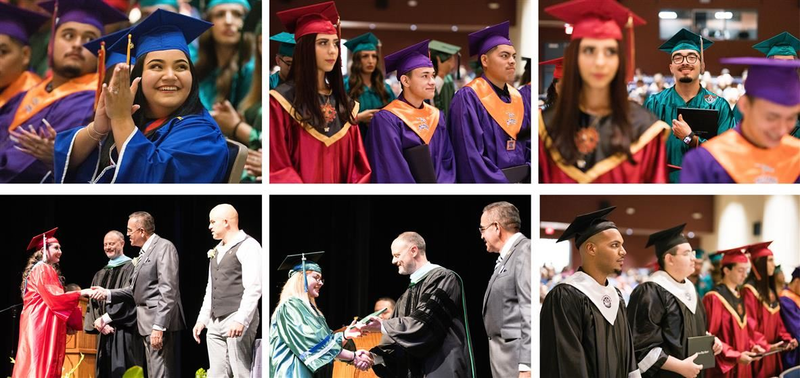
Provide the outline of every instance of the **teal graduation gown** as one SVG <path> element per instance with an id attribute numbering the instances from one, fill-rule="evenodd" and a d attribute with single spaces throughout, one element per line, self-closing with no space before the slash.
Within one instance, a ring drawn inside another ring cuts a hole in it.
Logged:
<path id="1" fill-rule="evenodd" d="M 255 68 L 255 60 L 252 59 L 245 64 L 241 68 L 233 77 L 231 85 L 231 90 L 228 99 L 235 109 L 238 106 L 239 102 L 245 98 L 250 89 Z M 215 68 L 210 74 L 201 81 L 199 85 L 200 95 L 200 99 L 203 105 L 206 109 L 211 110 L 217 95 L 216 81 L 219 73 L 219 68 Z"/>
<path id="2" fill-rule="evenodd" d="M 714 109 L 718 111 L 718 135 L 734 127 L 735 123 L 731 109 L 726 100 L 701 87 L 697 95 L 687 102 L 682 99 L 673 86 L 649 97 L 645 103 L 645 107 L 670 126 L 670 134 L 666 143 L 668 165 L 682 167 L 683 157 L 691 148 L 673 134 L 671 130 L 672 120 L 677 118 L 677 108 L 684 107 L 703 109 Z M 679 182 L 680 169 L 669 173 L 669 182 L 674 183 Z M 704 143 L 706 139 L 700 138 L 700 143 Z"/>
<path id="3" fill-rule="evenodd" d="M 269 341 L 269 377 L 312 378 L 315 372 L 323 366 L 332 363 L 334 358 L 341 352 L 344 338 L 343 333 L 332 333 L 323 315 L 307 306 L 300 298 L 291 298 L 278 306 L 270 324 Z"/>

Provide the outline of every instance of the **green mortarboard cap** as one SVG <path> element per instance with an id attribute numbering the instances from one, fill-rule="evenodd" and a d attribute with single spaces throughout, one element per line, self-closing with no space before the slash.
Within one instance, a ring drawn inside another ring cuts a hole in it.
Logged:
<path id="1" fill-rule="evenodd" d="M 324 253 L 324 251 L 320 251 L 316 252 L 312 252 L 297 254 L 287 255 L 283 262 L 279 265 L 278 270 L 289 270 L 289 277 L 296 273 L 311 271 L 322 273 L 322 270 L 318 262 Z M 304 273 L 304 286 L 306 293 L 308 290 L 307 279 Z"/>
<path id="2" fill-rule="evenodd" d="M 705 255 L 705 251 L 704 250 L 700 248 L 696 248 L 695 251 L 695 255 L 696 259 L 703 259 Z"/>
<path id="3" fill-rule="evenodd" d="M 659 47 L 659 50 L 670 53 L 671 54 L 679 50 L 684 50 L 688 49 L 700 52 L 700 40 L 702 37 L 703 50 L 705 50 L 713 44 L 713 42 L 684 28 L 682 29 Z"/>
<path id="4" fill-rule="evenodd" d="M 768 57 L 778 55 L 793 56 L 797 57 L 797 51 L 800 50 L 800 40 L 799 40 L 791 34 L 787 32 L 783 32 L 775 36 L 752 46 L 755 49 L 763 53 Z"/>
<path id="5" fill-rule="evenodd" d="M 171 6 L 177 11 L 179 8 L 178 0 L 140 0 L 138 5 L 142 8 L 146 7 L 164 5 Z"/>
<path id="6" fill-rule="evenodd" d="M 609 229 L 617 229 L 616 225 L 611 221 L 606 219 L 606 216 L 616 208 L 612 206 L 593 212 L 577 216 L 567 228 L 557 241 L 558 242 L 575 238 L 575 247 L 579 249 L 581 245 L 592 236 Z"/>
<path id="7" fill-rule="evenodd" d="M 682 233 L 686 225 L 685 223 L 678 226 L 665 230 L 660 231 L 650 235 L 646 247 L 655 246 L 656 257 L 661 256 L 672 248 L 683 243 L 688 243 L 688 240 L 684 237 Z"/>
<path id="8" fill-rule="evenodd" d="M 431 40 L 428 46 L 432 56 L 439 56 L 441 60 L 446 60 L 451 56 L 458 53 L 461 49 L 461 47 L 454 45 L 435 40 Z"/>
<path id="9" fill-rule="evenodd" d="M 239 4 L 244 6 L 246 12 L 249 12 L 251 10 L 251 6 L 247 0 L 211 0 L 206 6 L 206 11 L 207 11 L 218 5 L 225 4 Z"/>
<path id="10" fill-rule="evenodd" d="M 293 34 L 285 32 L 281 32 L 281 33 L 271 36 L 269 40 L 280 42 L 279 55 L 288 56 L 293 56 L 293 54 L 296 42 Z"/>
<path id="11" fill-rule="evenodd" d="M 360 51 L 377 51 L 377 46 L 379 42 L 378 38 L 370 32 L 363 34 L 349 40 L 344 44 L 353 54 Z"/>

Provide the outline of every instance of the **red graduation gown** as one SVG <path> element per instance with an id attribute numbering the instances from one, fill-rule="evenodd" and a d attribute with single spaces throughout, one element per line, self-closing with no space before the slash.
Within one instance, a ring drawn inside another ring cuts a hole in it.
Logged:
<path id="1" fill-rule="evenodd" d="M 270 92 L 270 119 L 269 123 L 270 139 L 270 183 L 370 183 L 371 170 L 358 127 L 347 124 L 338 132 L 329 137 L 321 134 L 308 125 L 301 124 L 287 111 L 287 107 L 293 109 L 286 99 L 274 90 Z M 358 111 L 357 105 L 354 114 Z"/>
<path id="2" fill-rule="evenodd" d="M 56 272 L 50 265 L 41 262 L 32 268 L 27 279 L 26 290 L 23 299 L 23 310 L 21 315 L 19 340 L 12 378 L 61 378 L 66 346 L 67 328 L 78 330 L 82 329 L 82 314 L 78 305 L 80 293 L 76 291 L 65 293 Z"/>
<path id="3" fill-rule="evenodd" d="M 554 146 L 545 123 L 545 118 L 552 118 L 539 112 L 539 183 L 663 183 L 667 182 L 666 147 L 665 141 L 668 134 L 668 129 L 665 123 L 656 119 L 652 114 L 638 105 L 631 104 L 630 109 L 632 125 L 636 139 L 632 141 L 630 148 L 635 164 L 629 161 L 625 155 L 621 154 L 606 155 L 603 146 L 599 146 L 594 153 L 596 162 L 585 171 L 575 166 L 569 166 L 561 162 L 561 155 Z M 609 117 L 598 126 L 603 127 L 611 127 L 611 121 Z M 600 143 L 606 142 L 601 139 Z"/>
<path id="4" fill-rule="evenodd" d="M 788 343 L 793 338 L 786 329 L 780 314 L 780 307 L 779 305 L 774 308 L 770 308 L 759 300 L 759 295 L 756 288 L 749 284 L 745 284 L 742 293 L 744 300 L 746 311 L 754 321 L 748 322 L 748 327 L 764 336 L 766 343 L 771 344 L 781 341 Z M 753 363 L 753 367 L 754 377 L 771 377 L 779 375 L 783 369 L 780 354 L 773 354 Z M 776 295 L 775 301 L 779 303 Z"/>
<path id="5" fill-rule="evenodd" d="M 707 314 L 708 332 L 719 338 L 723 345 L 723 349 L 721 353 L 715 356 L 716 367 L 705 370 L 707 378 L 721 377 L 732 378 L 752 378 L 752 366 L 739 364 L 738 359 L 742 352 L 751 350 L 753 346 L 757 343 L 763 346 L 763 336 L 754 333 L 747 325 L 752 320 L 747 312 L 742 320 L 730 303 L 716 290 L 723 285 L 718 285 L 715 289 L 707 293 L 703 298 L 703 303 Z"/>

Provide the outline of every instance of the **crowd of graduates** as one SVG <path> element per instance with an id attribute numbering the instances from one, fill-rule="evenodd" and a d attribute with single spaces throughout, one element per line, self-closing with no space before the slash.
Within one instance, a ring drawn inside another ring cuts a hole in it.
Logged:
<path id="1" fill-rule="evenodd" d="M 211 0 L 200 5 L 181 0 L 54 0 L 43 2 L 28 0 L 11 0 L 0 5 L 0 182 L 47 183 L 77 182 L 144 183 L 177 182 L 253 182 L 261 179 L 261 2 L 245 0 Z M 235 156 L 229 152 L 241 144 L 249 150 L 244 167 L 232 168 Z"/>
<path id="2" fill-rule="evenodd" d="M 517 53 L 509 36 L 509 21 L 468 34 L 469 56 L 475 58 L 473 71 L 482 71 L 470 81 L 457 87 L 462 72 L 460 47 L 439 41 L 426 39 L 385 56 L 380 55 L 380 41 L 373 33 L 365 33 L 349 40 L 343 45 L 351 55 L 346 78 L 342 73 L 340 16 L 333 1 L 276 12 L 286 30 L 269 38 L 281 43 L 274 60 L 278 68 L 270 77 L 270 182 L 377 183 L 530 182 L 530 75 L 522 79 L 520 89 L 513 87 L 517 79 Z M 384 77 L 395 72 L 391 80 Z"/>
<path id="3" fill-rule="evenodd" d="M 683 235 L 684 224 L 651 234 L 646 247 L 654 247 L 656 262 L 649 267 L 621 272 L 625 256 L 624 239 L 613 222 L 607 218 L 614 207 L 577 216 L 558 241 L 573 240 L 581 256 L 581 266 L 576 272 L 565 269 L 558 275 L 552 267 L 542 267 L 541 356 L 543 377 L 571 376 L 582 377 L 773 377 L 800 364 L 800 350 L 796 349 L 800 335 L 800 266 L 787 279 L 776 262 L 768 241 L 715 252 L 709 255 L 692 247 Z M 696 349 L 695 342 L 705 346 Z"/>
<path id="4" fill-rule="evenodd" d="M 681 29 L 657 49 L 668 54 L 671 80 L 659 75 L 650 80 L 635 72 L 634 29 L 648 22 L 617 2 L 609 0 L 571 0 L 545 8 L 543 12 L 574 26 L 563 57 L 539 63 L 556 66 L 552 81 L 547 89 L 539 119 L 539 183 L 800 183 L 800 113 L 799 40 L 786 31 L 754 45 L 753 57 L 724 57 L 719 60 L 724 65 L 743 65 L 748 67 L 748 78 L 741 88 L 729 73 L 722 73 L 715 82 L 705 70 L 706 50 L 713 47 L 714 42 L 687 29 Z"/>

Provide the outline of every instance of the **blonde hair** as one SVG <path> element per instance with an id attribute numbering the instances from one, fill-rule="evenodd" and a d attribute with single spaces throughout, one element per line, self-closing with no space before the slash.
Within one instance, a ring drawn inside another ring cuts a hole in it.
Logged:
<path id="1" fill-rule="evenodd" d="M 317 309 L 316 311 L 321 315 L 323 315 L 321 311 L 316 307 L 315 298 L 311 297 L 305 290 L 304 283 L 303 274 L 296 273 L 291 275 L 284 285 L 279 298 L 279 301 L 270 319 L 274 321 L 277 314 L 277 309 L 291 298 L 299 298 L 307 306 L 309 310 Z M 309 270 L 305 273 L 307 274 L 314 271 Z"/>

